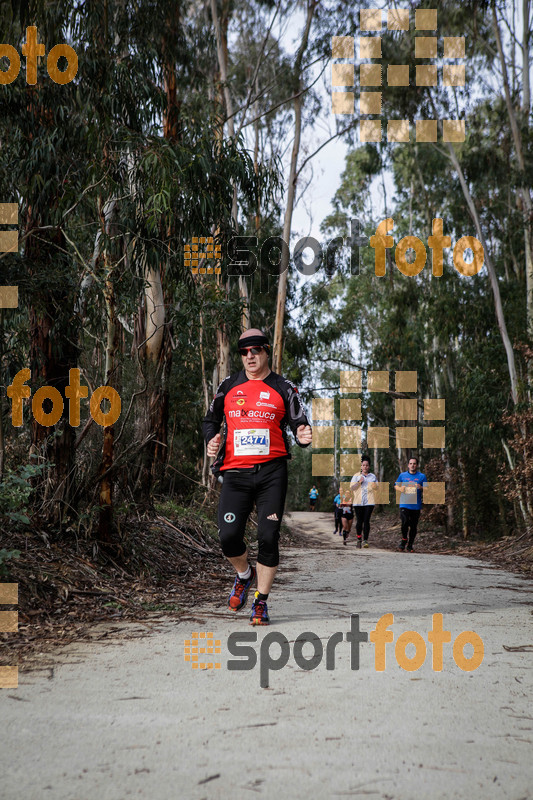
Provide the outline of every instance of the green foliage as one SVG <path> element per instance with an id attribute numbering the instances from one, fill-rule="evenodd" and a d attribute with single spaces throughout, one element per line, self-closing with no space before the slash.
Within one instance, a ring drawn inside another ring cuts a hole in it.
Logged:
<path id="1" fill-rule="evenodd" d="M 374 276 L 374 251 L 369 247 L 361 248 L 362 274 L 351 277 L 346 269 L 337 271 L 331 280 L 320 278 L 308 282 L 299 292 L 297 322 L 287 336 L 286 366 L 291 370 L 293 358 L 303 365 L 300 378 L 310 386 L 325 388 L 320 394 L 338 394 L 339 369 L 412 370 L 418 373 L 418 399 L 440 396 L 446 398 L 446 449 L 423 452 L 419 439 L 419 457 L 441 461 L 443 481 L 444 469 L 459 476 L 452 497 L 455 527 L 482 532 L 509 524 L 506 515 L 513 514 L 501 488 L 493 479 L 502 463 L 508 466 L 502 443 L 510 433 L 504 422 L 510 401 L 508 363 L 494 311 L 494 295 L 485 271 L 473 278 L 462 278 L 454 268 L 450 250 L 445 251 L 444 274 L 438 278 L 431 276 L 431 252 L 427 244 L 434 217 L 442 218 L 453 245 L 460 238 L 477 232 L 448 150 L 440 143 L 403 146 L 387 143 L 354 145 L 348 153 L 340 184 L 332 200 L 332 210 L 320 227 L 329 236 L 349 236 L 349 219 L 359 218 L 367 236 L 372 236 L 381 217 L 375 211 L 376 194 L 383 189 L 387 216 L 394 218 L 394 245 L 405 235 L 417 235 L 427 247 L 426 268 L 416 277 L 406 277 L 396 269 L 393 250 L 389 251 L 386 277 Z M 527 342 L 524 231 L 523 210 L 518 192 L 532 168 L 531 130 L 522 119 L 524 174 L 520 172 L 502 87 L 496 93 L 480 88 L 479 75 L 487 76 L 495 49 L 490 18 L 477 3 L 439 3 L 439 25 L 450 35 L 463 36 L 466 29 L 474 34 L 466 38 L 470 76 L 464 88 L 449 90 L 390 90 L 383 94 L 383 119 L 466 118 L 467 141 L 454 147 L 472 196 L 495 268 L 510 341 Z M 382 68 L 385 75 L 388 64 L 406 63 L 414 74 L 414 31 L 407 34 L 382 32 Z M 394 407 L 390 396 L 362 393 L 362 424 L 395 428 Z M 385 481 L 394 478 L 400 465 L 392 436 L 390 448 L 379 453 Z M 527 365 L 515 348 L 521 391 L 526 392 Z M 357 20 L 348 15 L 342 34 L 357 35 Z M 353 145 L 352 132 L 346 133 L 345 140 Z M 392 178 L 394 193 L 388 190 Z"/>
<path id="2" fill-rule="evenodd" d="M 13 559 L 17 559 L 20 558 L 21 552 L 16 549 L 8 550 L 3 547 L 0 551 L 0 577 L 4 578 L 9 576 L 9 571 L 8 562 Z"/>
<path id="3" fill-rule="evenodd" d="M 30 524 L 29 511 L 29 501 L 33 490 L 30 481 L 42 475 L 47 466 L 27 464 L 15 471 L 8 471 L 4 478 L 0 483 L 0 515 L 19 526 L 26 526 Z"/>
<path id="4" fill-rule="evenodd" d="M 222 29 L 229 29 L 228 86 L 233 101 L 236 141 L 229 139 L 209 5 L 185 0 L 96 0 L 92 3 L 0 2 L 0 40 L 20 48 L 27 24 L 36 24 L 47 49 L 59 42 L 70 42 L 79 55 L 79 73 L 71 84 L 60 87 L 49 80 L 40 62 L 36 86 L 27 86 L 23 75 L 0 91 L 0 141 L 5 169 L 0 172 L 0 199 L 19 202 L 20 253 L 2 254 L 0 283 L 20 286 L 20 306 L 2 317 L 0 374 L 5 385 L 21 367 L 32 366 L 32 390 L 52 381 L 63 394 L 69 368 L 78 363 L 91 390 L 106 382 L 109 307 L 116 313 L 117 367 L 112 377 L 122 397 L 122 416 L 115 430 L 115 501 L 120 509 L 138 498 L 142 400 L 152 389 L 150 412 L 159 409 L 169 435 L 152 429 L 168 466 L 156 488 L 187 502 L 196 494 L 204 451 L 199 432 L 207 396 L 212 393 L 221 326 L 229 333 L 231 370 L 241 366 L 233 351 L 242 325 L 243 297 L 223 258 L 221 276 L 194 279 L 184 263 L 183 248 L 195 236 L 216 236 L 223 248 L 234 233 L 258 237 L 257 253 L 267 237 L 280 235 L 286 177 L 283 172 L 292 136 L 291 96 L 295 89 L 294 55 L 277 32 L 302 15 L 287 6 L 264 40 L 276 3 L 252 0 L 218 4 Z M 386 278 L 373 277 L 374 250 L 362 247 L 362 272 L 354 277 L 345 267 L 326 279 L 308 280 L 302 288 L 289 279 L 285 360 L 284 373 L 302 387 L 307 402 L 318 387 L 336 392 L 340 367 L 418 371 L 420 397 L 445 396 L 447 405 L 447 457 L 463 478 L 465 516 L 481 528 L 509 511 L 510 504 L 492 490 L 491 477 L 502 460 L 501 440 L 510 434 L 502 415 L 509 407 L 507 364 L 494 312 L 493 295 L 485 274 L 466 280 L 454 270 L 448 250 L 442 278 L 431 278 L 430 252 L 425 270 L 415 279 L 401 275 L 390 258 Z M 487 2 L 438 3 L 439 27 L 449 36 L 467 36 L 467 86 L 441 91 L 390 89 L 383 93 L 383 117 L 408 119 L 466 117 L 467 139 L 456 150 L 492 253 L 511 342 L 526 341 L 524 219 L 517 193 L 533 176 L 531 125 L 520 118 L 525 169 L 519 169 L 503 95 L 490 72 L 496 48 Z M 387 214 L 394 217 L 394 239 L 413 233 L 427 243 L 433 217 L 441 217 L 452 241 L 475 232 L 458 179 L 443 144 L 399 146 L 387 143 L 355 145 L 354 126 L 347 125 L 346 141 L 353 144 L 322 231 L 329 237 L 348 234 L 350 218 L 359 218 L 368 237 L 377 226 L 376 191 L 394 184 L 394 196 L 386 196 Z M 55 487 L 69 485 L 68 513 L 77 512 L 80 526 L 94 518 L 103 431 L 89 423 L 88 401 L 82 401 L 82 422 L 61 451 L 63 427 L 47 431 L 40 445 L 57 468 Z M 314 58 L 320 69 L 330 63 L 332 31 L 358 37 L 359 8 L 372 6 L 327 0 L 318 4 L 304 72 L 306 89 L 303 109 L 305 157 L 318 145 L 320 96 L 314 85 Z M 1 514 L 13 524 L 29 525 L 33 487 L 44 474 L 16 464 L 30 440 L 27 415 L 22 433 L 6 428 L 6 477 L 0 488 Z M 143 362 L 149 269 L 161 278 L 166 348 L 155 366 Z M 251 324 L 273 333 L 277 279 L 263 262 L 247 278 Z M 383 73 L 390 63 L 408 63 L 414 75 L 414 29 L 407 34 L 383 30 Z M 295 448 L 288 505 L 306 507 L 311 475 L 310 452 Z M 363 424 L 396 425 L 390 397 L 363 396 Z M 382 455 L 387 478 L 398 469 L 394 448 Z M 512 70 L 513 104 L 520 108 L 519 68 Z M 520 388 L 527 392 L 527 366 L 517 355 Z M 326 478 L 318 484 L 324 498 L 334 490 Z M 300 174 L 297 192 L 305 192 L 306 171 Z M 236 193 L 238 224 L 232 217 Z"/>

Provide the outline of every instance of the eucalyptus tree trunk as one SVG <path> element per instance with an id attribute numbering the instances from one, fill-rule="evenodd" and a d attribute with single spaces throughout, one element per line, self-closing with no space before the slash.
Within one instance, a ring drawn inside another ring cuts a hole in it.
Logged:
<path id="1" fill-rule="evenodd" d="M 274 372 L 281 373 L 283 350 L 283 334 L 289 265 L 289 254 L 290 238 L 297 179 L 297 171 L 301 137 L 303 97 L 302 92 L 302 68 L 303 58 L 308 44 L 310 31 L 317 0 L 307 0 L 307 15 L 301 41 L 297 53 L 294 66 L 294 73 L 296 85 L 295 96 L 293 100 L 294 122 L 294 138 L 291 156 L 283 230 L 283 239 L 287 246 L 283 248 L 281 255 L 280 272 L 278 287 L 274 335 L 272 368 Z"/>
<path id="2" fill-rule="evenodd" d="M 530 182 L 524 152 L 524 135 L 529 140 L 530 86 L 529 71 L 530 67 L 529 46 L 530 0 L 522 0 L 522 11 L 523 34 L 522 43 L 522 105 L 518 112 L 514 105 L 510 87 L 506 60 L 502 42 L 496 6 L 493 0 L 492 5 L 492 20 L 501 70 L 505 100 L 512 136 L 519 179 L 518 195 L 523 219 L 526 285 L 526 326 L 529 343 L 533 342 L 533 207 L 530 190 Z M 531 498 L 529 489 L 526 485 L 524 497 L 520 492 L 520 510 L 527 524 L 527 517 L 531 518 Z M 533 363 L 529 360 L 527 372 L 528 389 L 530 398 L 533 387 Z M 527 432 L 525 424 L 520 424 L 520 432 L 523 440 L 524 458 L 527 462 L 525 442 Z M 512 470 L 509 449 L 504 443 L 504 449 Z M 515 32 L 511 29 L 511 38 Z"/>
<path id="3" fill-rule="evenodd" d="M 0 483 L 3 479 L 4 473 L 5 451 L 4 422 L 3 417 L 3 396 L 0 394 Z M 4 349 L 4 311 L 0 308 L 0 369 L 2 369 Z"/>
<path id="4" fill-rule="evenodd" d="M 138 441 L 149 441 L 141 452 L 139 470 L 136 484 L 141 500 L 147 502 L 154 477 L 166 457 L 168 433 L 168 380 L 171 363 L 171 351 L 168 333 L 165 324 L 165 308 L 160 268 L 145 268 L 145 285 L 142 303 L 136 319 L 134 348 L 137 352 L 141 384 L 145 389 L 140 393 L 136 425 Z"/>
<path id="5" fill-rule="evenodd" d="M 482 227 L 479 215 L 454 147 L 453 143 L 447 141 L 446 146 L 451 161 L 457 173 L 463 194 L 471 217 L 476 229 L 477 237 L 484 249 L 484 262 L 486 266 L 493 295 L 497 323 L 506 354 L 512 399 L 514 404 L 518 403 L 519 397 L 516 364 L 514 350 L 508 333 L 497 275 Z M 429 91 L 428 95 L 436 120 L 439 115 L 432 95 Z"/>
<path id="6" fill-rule="evenodd" d="M 229 3 L 223 3 L 223 23 L 221 27 L 218 23 L 218 17 L 216 7 L 216 0 L 211 0 L 211 11 L 217 37 L 217 51 L 220 73 L 224 94 L 224 102 L 226 109 L 226 116 L 229 137 L 235 142 L 235 118 L 233 114 L 233 101 L 228 83 L 228 35 L 229 13 Z M 245 275 L 239 275 L 239 293 L 242 303 L 241 325 L 243 331 L 250 327 L 250 299 Z M 233 198 L 231 206 L 231 217 L 234 230 L 238 233 L 238 223 L 237 188 L 234 184 L 233 189 Z"/>
<path id="7" fill-rule="evenodd" d="M 199 320 L 199 349 L 201 368 L 202 385 L 204 404 L 204 413 L 206 413 L 209 407 L 209 390 L 207 381 L 203 342 L 204 330 L 204 323 L 202 310 L 200 311 Z M 204 441 L 204 446 L 202 472 L 202 484 L 207 488 L 209 484 L 209 460 L 207 454 L 207 448 Z"/>
<path id="8" fill-rule="evenodd" d="M 73 485 L 75 432 L 68 419 L 68 402 L 65 397 L 65 389 L 69 382 L 69 370 L 76 367 L 79 353 L 77 320 L 74 313 L 74 302 L 67 288 L 60 287 L 48 290 L 31 299 L 29 315 L 29 357 L 33 392 L 40 386 L 51 386 L 59 391 L 63 400 L 63 413 L 57 424 L 49 427 L 40 425 L 32 414 L 30 426 L 31 439 L 30 456 L 36 463 L 48 462 L 49 467 L 41 478 L 36 478 L 34 482 L 39 499 L 43 502 L 41 511 L 43 518 L 51 524 L 61 524 L 64 511 L 69 507 Z M 47 220 L 33 217 L 32 209 L 28 208 L 22 225 L 27 233 L 24 258 L 32 265 L 31 272 L 45 274 L 51 264 L 58 261 L 58 253 L 65 249 L 65 239 L 59 230 L 41 231 L 35 236 L 31 235 L 32 230 L 46 225 Z M 52 404 L 48 399 L 43 402 L 43 410 L 49 414 Z"/>
<path id="9" fill-rule="evenodd" d="M 165 271 L 165 258 L 156 265 L 147 266 L 145 256 L 141 249 L 140 258 L 143 268 L 145 286 L 137 317 L 134 348 L 138 356 L 139 384 L 145 388 L 139 395 L 139 407 L 136 428 L 139 441 L 147 442 L 140 455 L 140 462 L 136 485 L 143 502 L 147 502 L 154 479 L 162 478 L 168 457 L 169 395 L 169 382 L 172 363 L 172 348 L 170 331 L 166 313 L 164 281 Z M 163 117 L 163 136 L 171 143 L 176 143 L 180 135 L 180 112 L 181 104 L 178 97 L 175 59 L 172 54 L 174 41 L 179 32 L 181 20 L 178 6 L 175 13 L 167 18 L 167 24 L 161 42 L 163 85 L 166 101 Z M 166 232 L 169 237 L 172 232 L 169 224 Z M 137 188 L 131 187 L 134 194 Z"/>
<path id="10" fill-rule="evenodd" d="M 529 124 L 529 116 L 531 103 L 530 86 L 530 57 L 529 48 L 531 33 L 529 25 L 531 6 L 530 0 L 522 0 L 522 14 L 523 28 L 522 35 L 523 75 L 522 112 L 525 118 L 526 124 Z"/>
<path id="11" fill-rule="evenodd" d="M 463 460 L 462 454 L 460 450 L 458 450 L 457 455 L 461 485 L 463 490 L 462 503 L 462 533 L 464 540 L 468 539 L 470 531 L 469 525 L 470 505 L 470 483 L 468 471 Z"/>
<path id="12" fill-rule="evenodd" d="M 521 491 L 518 495 L 518 502 L 522 518 L 525 525 L 527 526 L 531 519 L 531 516 L 528 511 Z M 501 443 L 506 455 L 510 470 L 514 473 L 515 467 L 515 462 L 509 446 L 505 439 L 501 436 Z"/>
<path id="13" fill-rule="evenodd" d="M 215 29 L 217 48 L 217 57 L 229 138 L 235 141 L 235 131 L 234 114 L 232 97 L 228 82 L 228 39 L 227 35 L 229 20 L 229 3 L 225 0 L 222 5 L 222 17 L 220 21 L 218 14 L 217 0 L 211 0 L 210 6 L 213 23 Z M 217 333 L 217 356 L 220 353 L 221 362 L 217 362 L 219 381 L 226 377 L 225 370 L 229 368 L 229 340 L 226 345 L 227 332 L 222 322 Z M 239 292 L 242 302 L 242 312 L 241 323 L 243 331 L 250 327 L 249 291 L 245 276 L 241 275 L 238 280 Z M 238 232 L 238 214 L 237 189 L 234 184 L 233 191 L 232 208 L 231 217 L 234 230 Z M 229 281 L 226 289 L 229 293 Z M 218 345 L 220 339 L 220 348 Z"/>
<path id="14" fill-rule="evenodd" d="M 483 232 L 478 212 L 467 184 L 460 164 L 454 149 L 453 143 L 447 143 L 447 148 L 452 162 L 457 173 L 466 202 L 471 216 L 476 228 L 477 236 L 483 247 L 485 262 L 493 294 L 496 316 L 501 338 L 505 349 L 509 374 L 511 394 L 515 406 L 519 399 L 515 356 L 513 347 L 508 332 L 502 304 L 498 279 L 487 242 Z"/>
<path id="15" fill-rule="evenodd" d="M 115 425 L 104 426 L 103 433 L 102 457 L 99 472 L 101 476 L 99 494 L 99 539 L 103 542 L 110 542 L 112 538 L 113 516 L 113 482 L 114 478 L 111 473 L 114 457 L 114 445 Z M 104 269 L 105 277 L 104 294 L 107 318 L 105 361 L 105 385 L 117 387 L 117 379 L 119 330 L 116 318 L 116 302 L 113 278 L 114 265 L 107 248 L 104 252 Z M 110 234 L 110 226 L 105 233 Z"/>
<path id="16" fill-rule="evenodd" d="M 522 5 L 523 38 L 522 45 L 523 62 L 522 79 L 522 104 L 520 118 L 518 118 L 511 93 L 505 56 L 502 43 L 495 3 L 492 3 L 492 13 L 493 25 L 502 74 L 505 101 L 509 119 L 520 179 L 519 194 L 523 219 L 524 246 L 526 267 L 526 313 L 527 333 L 529 342 L 533 344 L 533 242 L 532 237 L 533 209 L 530 191 L 530 183 L 526 171 L 527 167 L 524 156 L 523 131 L 527 136 L 529 132 L 530 93 L 529 71 L 530 67 L 529 46 L 530 33 L 529 29 L 530 7 L 530 0 L 523 0 Z M 533 364 L 528 373 L 529 389 L 533 389 Z"/>
<path id="17" fill-rule="evenodd" d="M 228 84 L 227 67 L 228 52 L 227 35 L 227 30 L 229 22 L 229 3 L 225 0 L 222 4 L 222 19 L 220 20 L 218 15 L 217 0 L 211 0 L 210 5 L 212 19 L 216 37 L 219 86 L 215 95 L 218 99 L 218 104 L 221 110 L 220 119 L 220 124 L 216 130 L 215 137 L 218 142 L 222 142 L 224 135 L 224 118 L 227 118 L 228 130 L 230 138 L 234 138 L 234 124 L 232 100 Z M 229 335 L 226 323 L 223 318 L 216 321 L 216 361 L 213 373 L 213 394 L 221 381 L 225 379 L 230 373 L 230 348 Z M 237 195 L 234 187 L 232 202 L 232 218 L 233 224 L 237 230 Z M 228 278 L 224 288 L 225 295 L 229 297 L 230 283 Z M 218 284 L 222 287 L 223 279 L 221 273 L 216 279 Z M 217 237 L 218 227 L 214 232 L 214 236 Z"/>
<path id="18" fill-rule="evenodd" d="M 437 361 L 438 354 L 443 351 L 437 335 L 433 335 L 432 340 L 433 364 L 433 379 L 435 398 L 443 398 L 445 395 L 441 373 L 438 368 Z M 451 466 L 448 454 L 446 448 L 441 448 L 441 459 L 444 465 L 443 474 L 443 478 L 448 488 L 451 478 Z M 448 498 L 446 504 L 447 516 L 446 527 L 448 534 L 453 529 L 454 511 L 454 507 Z"/>

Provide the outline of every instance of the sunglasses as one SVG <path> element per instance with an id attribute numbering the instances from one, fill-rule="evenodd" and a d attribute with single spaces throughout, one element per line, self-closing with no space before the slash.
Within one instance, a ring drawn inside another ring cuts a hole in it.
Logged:
<path id="1" fill-rule="evenodd" d="M 265 346 L 255 346 L 253 347 L 239 348 L 239 354 L 244 357 L 249 354 L 254 355 L 260 354 L 261 352 L 265 350 Z"/>

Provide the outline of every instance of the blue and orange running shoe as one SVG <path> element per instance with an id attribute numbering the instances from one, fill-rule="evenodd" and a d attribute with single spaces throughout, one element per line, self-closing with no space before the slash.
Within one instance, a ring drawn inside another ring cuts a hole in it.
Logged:
<path id="1" fill-rule="evenodd" d="M 249 589 L 256 577 L 256 569 L 251 565 L 251 576 L 246 580 L 242 580 L 237 574 L 228 602 L 229 608 L 235 611 L 240 610 L 246 603 Z"/>
<path id="2" fill-rule="evenodd" d="M 268 612 L 267 604 L 265 600 L 258 600 L 254 598 L 250 619 L 251 625 L 269 625 L 270 623 Z"/>
<path id="3" fill-rule="evenodd" d="M 397 551 L 405 551 L 405 548 L 408 540 L 406 539 L 402 538 L 400 544 L 397 549 L 399 550 Z"/>

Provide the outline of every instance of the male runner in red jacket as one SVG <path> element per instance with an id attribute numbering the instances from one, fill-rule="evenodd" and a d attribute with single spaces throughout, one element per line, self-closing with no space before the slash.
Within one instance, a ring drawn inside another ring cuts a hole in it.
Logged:
<path id="1" fill-rule="evenodd" d="M 269 620 L 266 602 L 279 564 L 278 543 L 287 487 L 287 460 L 291 457 L 285 427 L 290 427 L 299 445 L 305 447 L 311 443 L 312 433 L 296 388 L 291 382 L 270 370 L 268 363 L 270 348 L 267 337 L 259 329 L 249 329 L 241 335 L 238 345 L 244 369 L 222 381 L 203 423 L 203 432 L 208 456 L 217 457 L 211 469 L 224 475 L 218 510 L 219 534 L 223 553 L 238 572 L 229 599 L 229 607 L 237 611 L 245 605 L 249 588 L 257 576 L 257 587 L 250 620 L 253 625 L 269 625 Z M 256 568 L 249 564 L 244 535 L 247 520 L 255 502 L 258 518 L 258 552 Z M 218 433 L 224 421 L 224 438 Z"/>

